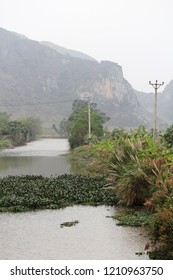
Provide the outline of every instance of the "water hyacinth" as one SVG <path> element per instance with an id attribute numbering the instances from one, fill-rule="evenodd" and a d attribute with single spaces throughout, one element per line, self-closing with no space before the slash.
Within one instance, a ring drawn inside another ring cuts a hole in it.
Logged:
<path id="1" fill-rule="evenodd" d="M 16 212 L 40 209 L 56 209 L 77 204 L 94 205 L 116 205 L 116 199 L 113 190 L 104 190 L 105 181 L 105 177 L 93 177 L 81 175 L 64 174 L 59 176 L 53 177 L 47 177 L 30 175 L 16 176 L 10 176 L 0 179 L 0 211 L 3 212 L 8 211 L 12 211 Z"/>

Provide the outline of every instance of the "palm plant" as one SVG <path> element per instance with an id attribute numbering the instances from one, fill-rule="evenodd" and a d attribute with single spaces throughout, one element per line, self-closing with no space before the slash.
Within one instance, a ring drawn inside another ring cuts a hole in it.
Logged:
<path id="1" fill-rule="evenodd" d="M 140 157 L 140 152 L 142 148 L 142 141 L 132 142 L 130 140 L 126 140 L 124 145 L 118 148 L 115 155 L 113 162 L 111 163 L 110 178 L 109 176 L 110 182 L 109 187 L 115 188 L 117 197 L 120 203 L 130 206 L 133 205 L 139 205 L 143 204 L 146 199 L 148 198 L 149 194 L 149 188 L 150 184 L 148 174 L 149 170 L 148 169 L 148 160 Z"/>

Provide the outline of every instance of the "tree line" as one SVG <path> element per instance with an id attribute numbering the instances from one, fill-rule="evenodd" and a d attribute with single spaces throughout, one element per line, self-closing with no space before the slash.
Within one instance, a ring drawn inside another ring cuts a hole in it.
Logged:
<path id="1" fill-rule="evenodd" d="M 28 142 L 36 139 L 37 135 L 41 133 L 41 122 L 39 118 L 30 117 L 19 120 L 11 120 L 10 116 L 8 113 L 4 112 L 0 112 L 0 145 L 3 149 L 3 147 L 13 146 L 17 146 L 26 144 Z"/>

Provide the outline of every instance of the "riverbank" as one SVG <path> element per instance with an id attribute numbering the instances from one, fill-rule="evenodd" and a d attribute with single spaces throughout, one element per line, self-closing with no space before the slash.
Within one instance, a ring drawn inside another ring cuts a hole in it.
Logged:
<path id="1" fill-rule="evenodd" d="M 127 133 L 120 131 L 116 136 L 109 139 L 100 141 L 98 144 L 79 147 L 72 152 L 71 157 L 75 160 L 76 166 L 80 165 L 81 172 L 83 168 L 89 174 L 94 172 L 95 175 L 104 174 L 108 180 L 107 187 L 114 189 L 119 203 L 127 207 L 136 206 L 143 206 L 144 209 L 154 216 L 150 222 L 151 231 L 150 235 L 152 247 L 155 251 L 152 255 L 152 258 L 158 257 L 162 259 L 173 259 L 173 200 L 173 151 L 161 136 L 156 145 L 153 140 L 152 135 L 144 130 L 139 129 Z M 128 225 L 133 225 L 134 217 L 128 216 L 123 218 Z M 135 220 L 141 216 L 136 215 Z"/>
<path id="2" fill-rule="evenodd" d="M 69 157 L 71 159 L 72 165 L 74 172 L 88 174 L 98 176 L 103 175 L 108 176 L 109 174 L 110 164 L 114 154 L 114 152 L 115 145 L 114 141 L 103 141 L 98 144 L 81 146 L 75 149 L 70 152 Z"/>
<path id="3" fill-rule="evenodd" d="M 12 142 L 8 139 L 0 139 L 0 150 L 8 148 L 12 148 L 13 147 Z"/>

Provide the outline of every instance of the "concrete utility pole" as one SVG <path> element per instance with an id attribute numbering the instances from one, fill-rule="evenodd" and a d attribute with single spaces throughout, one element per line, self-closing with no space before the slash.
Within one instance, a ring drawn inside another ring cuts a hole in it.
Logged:
<path id="1" fill-rule="evenodd" d="M 89 98 L 88 105 L 88 137 L 90 140 L 91 136 L 91 111 L 90 100 Z"/>
<path id="2" fill-rule="evenodd" d="M 150 81 L 149 80 L 149 85 L 152 85 L 155 91 L 154 106 L 154 124 L 153 135 L 154 143 L 156 143 L 157 126 L 156 124 L 157 120 L 157 93 L 158 93 L 157 91 L 160 86 L 164 85 L 164 82 L 160 83 L 158 83 L 157 79 L 155 83 L 153 83 Z"/>

